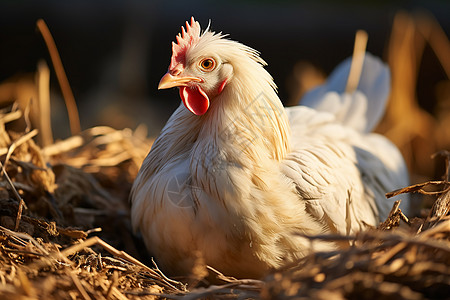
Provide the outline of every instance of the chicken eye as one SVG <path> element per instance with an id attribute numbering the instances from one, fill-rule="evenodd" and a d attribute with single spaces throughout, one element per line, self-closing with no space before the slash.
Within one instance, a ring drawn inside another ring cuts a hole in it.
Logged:
<path id="1" fill-rule="evenodd" d="M 207 59 L 203 59 L 200 63 L 200 66 L 203 70 L 207 71 L 211 71 L 213 70 L 215 66 L 215 62 L 214 60 L 210 58 L 205 58 Z"/>

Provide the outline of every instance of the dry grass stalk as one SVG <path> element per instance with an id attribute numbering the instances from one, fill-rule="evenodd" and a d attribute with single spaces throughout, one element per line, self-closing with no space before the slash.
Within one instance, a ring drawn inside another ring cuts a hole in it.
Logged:
<path id="1" fill-rule="evenodd" d="M 368 39 L 368 35 L 366 31 L 362 30 L 358 30 L 356 33 L 352 58 L 351 66 L 345 90 L 346 93 L 351 93 L 355 91 L 358 86 L 361 74 L 363 67 L 364 57 L 366 49 Z"/>
<path id="2" fill-rule="evenodd" d="M 48 48 L 50 56 L 52 60 L 54 68 L 67 108 L 72 135 L 78 134 L 81 130 L 80 122 L 79 117 L 78 110 L 74 96 L 63 67 L 61 59 L 55 43 L 53 38 L 44 20 L 40 19 L 37 22 L 37 26 L 43 37 Z"/>
<path id="3" fill-rule="evenodd" d="M 380 224 L 378 228 L 381 230 L 388 230 L 399 226 L 401 220 L 408 224 L 410 224 L 409 220 L 402 212 L 399 208 L 399 206 L 401 202 L 401 200 L 396 200 L 386 220 Z"/>
<path id="4" fill-rule="evenodd" d="M 423 14 L 419 16 L 417 21 L 418 25 L 418 31 L 422 34 L 423 38 L 427 41 L 435 53 L 441 64 L 448 78 L 450 79 L 450 58 L 448 54 L 450 51 L 450 42 L 445 32 L 434 17 L 428 14 Z"/>
<path id="5" fill-rule="evenodd" d="M 38 66 L 37 78 L 36 80 L 38 88 L 38 103 L 39 107 L 38 111 L 40 115 L 39 120 L 40 137 L 42 146 L 45 146 L 53 144 L 53 136 L 51 124 L 50 97 L 50 71 L 48 67 L 44 61 L 39 61 Z"/>
<path id="6" fill-rule="evenodd" d="M 14 229 L 15 230 L 17 231 L 19 227 L 19 223 L 21 219 L 22 215 L 23 208 L 27 206 L 26 205 L 22 198 L 19 194 L 15 186 L 11 180 L 4 167 L 2 163 L 0 161 L 1 172 L 9 186 L 9 188 L 13 191 L 14 195 L 19 202 L 19 207 L 17 211 L 17 214 Z"/>

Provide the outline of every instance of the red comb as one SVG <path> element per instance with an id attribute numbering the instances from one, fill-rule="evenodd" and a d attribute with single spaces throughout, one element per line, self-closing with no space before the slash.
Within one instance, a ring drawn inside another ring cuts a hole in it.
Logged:
<path id="1" fill-rule="evenodd" d="M 176 38 L 177 43 L 172 42 L 172 54 L 171 63 L 169 69 L 173 68 L 182 61 L 185 55 L 187 48 L 197 42 L 200 38 L 201 29 L 200 24 L 191 17 L 191 21 L 190 25 L 186 20 L 186 29 L 182 26 L 181 28 L 182 32 L 177 35 Z"/>

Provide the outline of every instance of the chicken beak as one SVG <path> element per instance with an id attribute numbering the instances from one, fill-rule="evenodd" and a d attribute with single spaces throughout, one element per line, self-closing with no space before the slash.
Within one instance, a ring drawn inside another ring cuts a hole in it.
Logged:
<path id="1" fill-rule="evenodd" d="M 167 72 L 161 79 L 158 86 L 158 89 L 165 89 L 173 87 L 186 86 L 187 86 L 189 82 L 201 82 L 203 81 L 199 78 L 195 77 L 188 77 L 190 76 L 183 77 L 175 76 Z"/>

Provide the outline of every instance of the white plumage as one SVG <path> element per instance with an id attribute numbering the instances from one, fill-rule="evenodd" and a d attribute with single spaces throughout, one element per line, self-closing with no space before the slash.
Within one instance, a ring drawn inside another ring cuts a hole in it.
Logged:
<path id="1" fill-rule="evenodd" d="M 200 35 L 200 25 L 192 19 L 173 46 L 172 60 L 168 72 L 160 82 L 160 88 L 179 86 L 182 103 L 169 119 L 144 162 L 133 186 L 131 197 L 133 227 L 142 233 L 147 247 L 164 269 L 170 273 L 185 274 L 190 272 L 199 256 L 208 264 L 228 275 L 243 277 L 259 277 L 270 269 L 303 256 L 311 250 L 311 243 L 300 234 L 312 235 L 331 232 L 349 234 L 365 229 L 367 225 L 376 226 L 389 212 L 393 202 L 385 199 L 384 193 L 408 185 L 407 169 L 399 152 L 385 137 L 370 133 L 383 113 L 389 89 L 389 70 L 379 59 L 366 55 L 360 82 L 356 91 L 350 94 L 343 93 L 351 62 L 346 60 L 330 77 L 327 83 L 306 95 L 301 106 L 284 109 L 278 97 L 272 78 L 263 67 L 265 63 L 255 50 L 207 30 Z M 315 250 L 330 249 L 337 246 L 319 242 L 314 245 Z"/>

